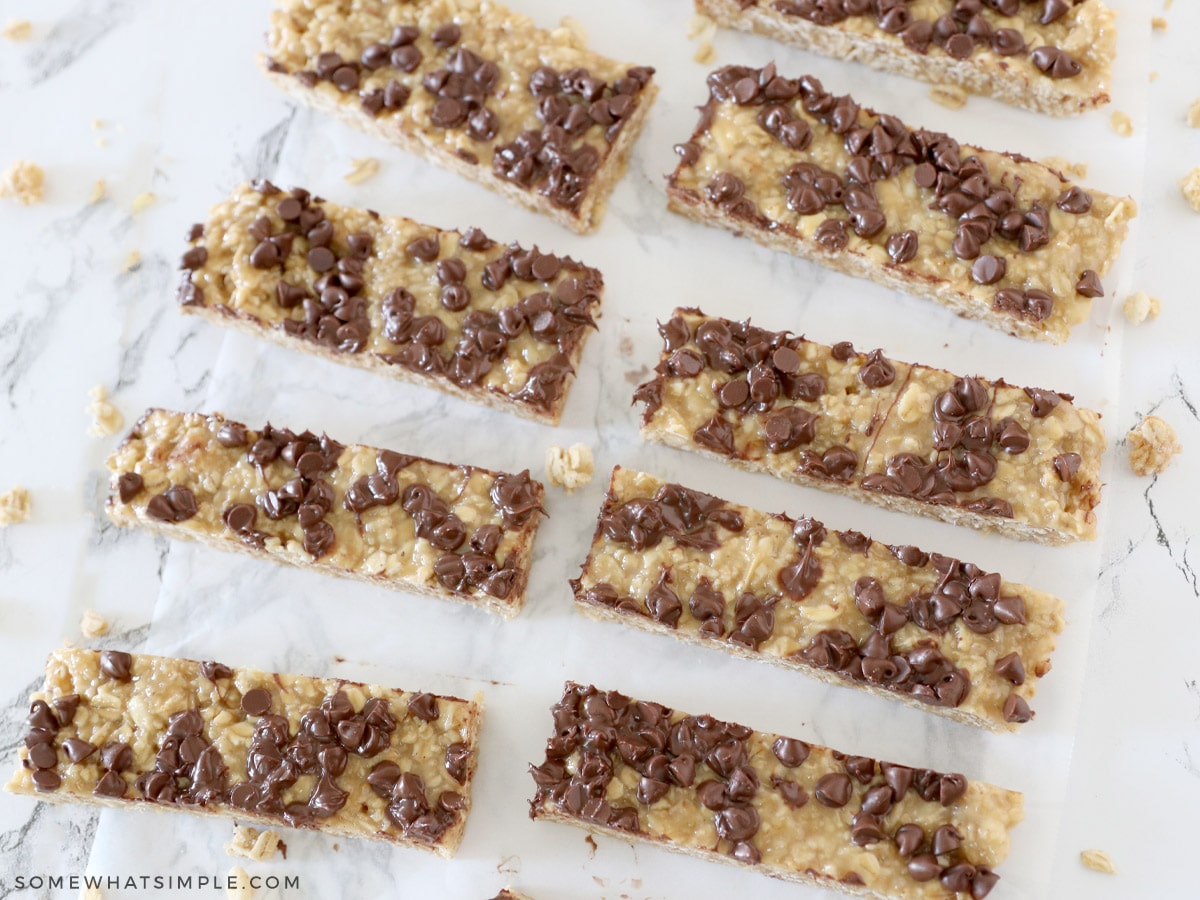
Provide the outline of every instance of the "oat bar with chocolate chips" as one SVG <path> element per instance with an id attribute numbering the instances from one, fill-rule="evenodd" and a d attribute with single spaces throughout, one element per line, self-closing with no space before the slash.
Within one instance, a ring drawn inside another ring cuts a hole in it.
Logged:
<path id="1" fill-rule="evenodd" d="M 517 615 L 523 603 L 535 534 L 540 520 L 544 488 L 525 471 L 518 474 L 500 473 L 465 465 L 454 465 L 361 445 L 344 445 L 328 437 L 267 425 L 257 432 L 222 416 L 150 409 L 108 461 L 111 491 L 106 511 L 114 522 L 249 555 L 415 593 L 461 601 L 507 617 Z"/>
<path id="2" fill-rule="evenodd" d="M 756 0 L 695 0 L 697 9 L 726 27 L 758 33 L 839 59 L 856 61 L 878 69 L 938 84 L 948 84 L 1016 106 L 1057 116 L 1075 115 L 1111 102 L 1109 91 L 1116 48 L 1115 13 L 1098 0 Z"/>
<path id="3" fill-rule="evenodd" d="M 470 808 L 482 708 L 479 702 L 332 679 L 270 673 L 220 664 L 121 652 L 62 649 L 50 653 L 43 690 L 33 694 L 27 730 L 18 749 L 20 764 L 5 790 L 51 802 L 177 810 L 259 824 L 314 829 L 333 836 L 383 840 L 452 857 L 460 842 Z"/>
<path id="4" fill-rule="evenodd" d="M 603 278 L 598 271 L 569 258 L 494 242 L 478 229 L 444 231 L 406 219 L 335 205 L 298 187 L 285 192 L 265 180 L 241 187 L 211 211 L 208 222 L 193 226 L 180 268 L 185 270 L 179 292 L 181 310 L 285 346 L 414 383 L 435 387 L 455 396 L 549 424 L 557 424 L 603 293 Z"/>
<path id="5" fill-rule="evenodd" d="M 1050 670 L 1050 656 L 1064 623 L 1062 601 L 954 558 L 908 546 L 887 546 L 855 531 L 830 531 L 813 518 L 764 513 L 643 473 L 616 468 L 581 575 L 571 582 L 578 609 L 592 618 L 616 622 L 801 671 L 830 684 L 853 685 L 956 720 L 1000 732 L 1015 730 L 1034 716 L 1029 706 L 1038 678 Z"/>
<path id="6" fill-rule="evenodd" d="M 537 28 L 531 20 L 496 3 L 476 0 L 281 0 L 273 14 L 263 66 L 269 78 L 292 97 L 503 194 L 507 198 L 584 234 L 599 225 L 609 195 L 622 175 L 656 92 L 652 68 L 621 63 L 588 50 L 567 28 L 549 32 Z"/>
<path id="7" fill-rule="evenodd" d="M 1133 200 L 1083 189 L 1052 168 L 1017 155 L 998 153 L 961 144 L 946 134 L 911 128 L 898 118 L 862 108 L 850 97 L 831 94 L 814 77 L 784 78 L 770 65 L 764 68 L 726 67 L 709 76 L 710 97 L 691 140 L 675 148 L 681 159 L 668 184 L 669 208 L 687 217 L 749 236 L 766 246 L 942 304 L 955 312 L 1020 337 L 1062 343 L 1073 327 L 1089 319 L 1093 299 L 1104 295 L 1101 280 L 1117 257 L 1137 208 Z"/>
<path id="8" fill-rule="evenodd" d="M 1009 853 L 1009 831 L 1023 816 L 1023 795 L 954 775 L 851 755 L 702 715 L 690 715 L 653 703 L 568 682 L 562 699 L 552 710 L 555 731 L 547 743 L 545 762 L 529 767 L 537 789 L 531 804 L 531 817 L 570 824 L 633 843 L 641 841 L 696 857 L 738 865 L 781 879 L 829 887 L 851 895 L 902 900 L 942 900 L 951 896 L 985 898 L 1000 878 L 994 870 Z"/>
<path id="9" fill-rule="evenodd" d="M 680 309 L 659 328 L 665 346 L 654 378 L 636 389 L 634 400 L 644 403 L 642 434 L 647 439 L 716 457 L 730 465 L 838 493 L 888 508 L 1050 545 L 1094 539 L 1101 487 L 1100 464 L 1106 442 L 1095 412 L 1074 406 L 1069 395 L 974 377 L 960 377 L 946 371 L 889 359 L 879 349 L 862 353 L 846 341 L 830 347 L 791 334 L 706 316 L 698 310 Z"/>

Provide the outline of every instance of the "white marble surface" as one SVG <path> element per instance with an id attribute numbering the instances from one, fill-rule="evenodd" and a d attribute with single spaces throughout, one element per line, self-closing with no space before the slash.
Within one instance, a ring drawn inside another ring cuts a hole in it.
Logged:
<path id="1" fill-rule="evenodd" d="M 0 753 L 10 761 L 46 650 L 78 635 L 79 613 L 92 606 L 115 622 L 105 645 L 485 696 L 488 705 L 475 807 L 459 856 L 450 863 L 387 847 L 289 831 L 287 861 L 249 865 L 253 872 L 300 875 L 303 888 L 283 896 L 487 897 L 508 882 L 541 898 L 820 897 L 832 895 L 602 839 L 593 849 L 576 830 L 528 821 L 526 762 L 540 756 L 551 704 L 568 677 L 864 753 L 954 770 L 1027 792 L 1027 811 L 994 897 L 1196 897 L 1184 847 L 1200 836 L 1200 667 L 1194 651 L 1200 604 L 1192 541 L 1200 425 L 1193 262 L 1200 221 L 1179 196 L 1177 178 L 1200 161 L 1200 135 L 1183 124 L 1196 87 L 1196 4 L 1177 3 L 1165 35 L 1148 29 L 1163 0 L 1116 0 L 1122 26 L 1115 105 L 1134 117 L 1135 137 L 1115 137 L 1103 112 L 1060 123 L 976 99 L 958 113 L 931 104 L 923 87 L 736 34 L 717 39 L 720 63 L 777 61 L 784 73 L 816 72 L 834 89 L 985 146 L 1088 161 L 1088 185 L 1137 196 L 1143 213 L 1108 286 L 1110 298 L 1140 287 L 1163 298 L 1163 317 L 1134 330 L 1107 299 L 1065 347 L 1029 346 L 929 306 L 667 215 L 661 183 L 706 91 L 685 35 L 690 3 L 513 1 L 548 26 L 566 12 L 582 22 L 597 50 L 658 67 L 663 93 L 599 235 L 580 238 L 433 168 L 286 102 L 254 70 L 269 3 L 216 0 L 197 6 L 139 0 L 4 0 L 0 14 L 34 20 L 34 41 L 0 44 L 0 166 L 27 157 L 47 169 L 47 203 L 36 207 L 0 206 L 0 254 L 7 282 L 0 303 L 0 491 L 19 481 L 33 491 L 34 520 L 0 533 Z M 582 619 L 572 611 L 567 583 L 584 555 L 609 468 L 619 461 L 737 500 L 961 556 L 1065 597 L 1071 620 L 1037 702 L 1039 717 L 1018 736 L 990 736 L 858 693 Z M 658 352 L 653 323 L 678 303 L 888 351 L 895 356 L 1067 391 L 1103 413 L 1110 444 L 1100 542 L 1064 550 L 1034 547 L 909 519 L 641 443 L 627 398 Z M 185 228 L 239 180 L 263 175 L 331 197 L 448 226 L 478 224 L 491 234 L 574 255 L 604 270 L 608 287 L 600 333 L 592 339 L 560 430 L 537 426 L 250 341 L 177 314 L 171 288 Z M 106 383 L 129 420 L 151 403 L 326 430 L 334 436 L 507 469 L 540 468 L 545 446 L 586 441 L 596 449 L 598 481 L 572 497 L 552 493 L 525 613 L 508 624 L 474 611 L 117 531 L 104 521 L 102 460 L 115 441 L 85 438 L 87 388 Z M 58 808 L 0 795 L 0 897 L 45 894 L 13 890 L 17 875 L 225 873 L 234 862 L 222 852 L 230 827 L 184 816 Z M 1121 435 L 1151 410 L 1173 422 L 1190 450 L 1160 478 L 1136 479 L 1127 469 Z M 1108 850 L 1121 872 L 1114 878 L 1083 869 L 1077 853 L 1092 846 Z M 379 157 L 380 175 L 357 188 L 341 180 L 353 157 Z M 95 179 L 108 180 L 109 198 L 86 205 Z M 133 216 L 133 197 L 151 190 L 159 199 Z M 136 248 L 142 265 L 123 275 L 122 262 Z"/>

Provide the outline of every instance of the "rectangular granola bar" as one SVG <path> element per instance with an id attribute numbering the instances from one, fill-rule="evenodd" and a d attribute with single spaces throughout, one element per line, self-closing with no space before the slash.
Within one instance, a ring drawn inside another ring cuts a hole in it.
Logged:
<path id="1" fill-rule="evenodd" d="M 352 125 L 480 183 L 582 234 L 598 227 L 608 196 L 621 176 L 657 90 L 650 67 L 627 65 L 592 52 L 569 29 L 541 30 L 529 18 L 487 0 L 281 0 L 271 19 L 264 68 L 269 78 L 293 98 L 335 115 Z"/>
<path id="2" fill-rule="evenodd" d="M 644 403 L 642 434 L 646 439 L 713 456 L 729 464 L 893 509 L 1051 545 L 1096 538 L 1095 507 L 1100 503 L 1100 463 L 1106 442 L 1096 412 L 1074 406 L 1069 395 L 972 377 L 886 358 L 881 350 L 859 352 L 847 341 L 828 347 L 791 334 L 708 316 L 695 309 L 679 309 L 660 329 L 665 345 L 654 379 L 638 387 L 634 399 Z"/>
<path id="3" fill-rule="evenodd" d="M 219 664 L 120 652 L 62 649 L 49 654 L 43 690 L 33 694 L 28 729 L 18 749 L 20 764 L 5 790 L 53 802 L 179 810 L 261 824 L 313 829 L 335 836 L 385 840 L 451 857 L 459 845 L 469 812 L 482 708 L 478 702 L 344 681 L 271 673 Z"/>
<path id="4" fill-rule="evenodd" d="M 1018 155 L 998 153 L 965 145 L 945 134 L 911 127 L 895 117 L 862 108 L 850 96 L 834 96 L 810 75 L 792 80 L 778 75 L 773 64 L 761 69 L 728 66 L 709 75 L 710 97 L 691 140 L 675 148 L 681 159 L 668 184 L 669 209 L 695 220 L 748 235 L 763 245 L 809 259 L 829 268 L 940 303 L 955 312 L 1020 337 L 1063 343 L 1073 327 L 1089 319 L 1093 298 L 1104 296 L 1101 280 L 1116 259 L 1137 208 L 1133 200 L 1082 189 L 1056 170 Z"/>
<path id="5" fill-rule="evenodd" d="M 526 471 L 516 475 L 444 463 L 361 445 L 343 445 L 327 437 L 267 425 L 257 432 L 221 416 L 150 409 L 109 459 L 110 480 L 109 517 L 120 526 L 138 526 L 165 535 L 410 592 L 458 600 L 510 618 L 522 607 L 544 490 Z"/>
<path id="6" fill-rule="evenodd" d="M 569 258 L 492 241 L 481 230 L 445 231 L 406 219 L 336 205 L 297 187 L 285 193 L 265 180 L 237 188 L 231 198 L 214 207 L 206 224 L 193 226 L 181 266 L 185 271 L 179 293 L 181 310 L 282 345 L 406 381 L 432 386 L 456 396 L 550 424 L 557 424 L 603 292 L 602 274 Z"/>
<path id="7" fill-rule="evenodd" d="M 1099 0 L 990 0 L 963 4 L 948 0 L 845 0 L 835 3 L 818 0 L 695 0 L 696 9 L 724 26 L 757 33 L 838 59 L 855 61 L 879 69 L 938 84 L 948 84 L 1016 106 L 1057 116 L 1075 115 L 1110 102 L 1109 88 L 1116 51 L 1116 14 Z"/>
<path id="8" fill-rule="evenodd" d="M 1023 816 L 1023 795 L 966 778 L 844 753 L 705 716 L 689 715 L 657 704 L 568 682 L 562 699 L 553 709 L 554 729 L 543 764 L 530 767 L 537 789 L 531 804 L 531 817 L 567 823 L 633 843 L 641 841 L 699 858 L 743 866 L 783 880 L 827 886 L 851 895 L 902 900 L 931 900 L 957 896 L 984 898 L 1000 878 L 993 870 L 1009 852 L 1009 831 Z"/>
<path id="9" fill-rule="evenodd" d="M 887 546 L 855 531 L 833 532 L 813 518 L 764 513 L 643 473 L 616 468 L 581 575 L 571 582 L 578 608 L 592 618 L 616 622 L 800 671 L 831 684 L 853 685 L 956 720 L 996 731 L 1012 731 L 1034 717 L 1029 705 L 1039 677 L 1050 671 L 1050 656 L 1065 622 L 1061 600 L 954 558 L 908 546 Z"/>

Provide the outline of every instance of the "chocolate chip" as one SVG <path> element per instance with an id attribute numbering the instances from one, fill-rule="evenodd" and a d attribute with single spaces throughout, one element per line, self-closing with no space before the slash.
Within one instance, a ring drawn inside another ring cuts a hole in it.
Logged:
<path id="1" fill-rule="evenodd" d="M 410 713 L 423 721 L 430 722 L 438 719 L 439 713 L 437 698 L 431 693 L 422 693 L 413 696 L 408 702 L 407 707 Z"/>
<path id="2" fill-rule="evenodd" d="M 1059 405 L 1061 399 L 1059 395 L 1051 391 L 1035 388 L 1025 388 L 1024 391 L 1031 401 L 1031 415 L 1035 418 L 1043 418 L 1049 416 L 1054 409 Z"/>
<path id="3" fill-rule="evenodd" d="M 737 842 L 745 841 L 752 837 L 758 832 L 760 825 L 760 819 L 756 810 L 752 807 L 733 807 L 719 811 L 714 820 L 718 836 L 726 840 Z"/>
<path id="4" fill-rule="evenodd" d="M 907 263 L 916 257 L 919 245 L 919 238 L 915 231 L 907 230 L 890 235 L 886 243 L 886 249 L 893 262 L 897 264 Z"/>
<path id="5" fill-rule="evenodd" d="M 1057 207 L 1067 213 L 1078 215 L 1087 213 L 1092 207 L 1093 200 L 1090 194 L 1077 186 L 1072 186 L 1061 193 L 1056 202 Z"/>
<path id="6" fill-rule="evenodd" d="M 852 794 L 852 785 L 850 777 L 841 773 L 830 773 L 821 777 L 816 783 L 813 790 L 813 794 L 817 801 L 824 806 L 832 808 L 840 808 L 847 804 Z"/>
<path id="7" fill-rule="evenodd" d="M 911 878 L 918 882 L 926 882 L 939 877 L 943 869 L 933 854 L 929 853 L 922 853 L 912 857 L 907 864 L 907 869 Z"/>
<path id="8" fill-rule="evenodd" d="M 256 688 L 245 693 L 241 699 L 241 708 L 251 716 L 261 716 L 270 711 L 272 703 L 270 693 L 264 689 Z"/>
<path id="9" fill-rule="evenodd" d="M 1094 270 L 1088 269 L 1081 273 L 1080 277 L 1075 287 L 1076 293 L 1089 298 L 1096 298 L 1104 296 L 1104 289 L 1098 274 Z"/>
<path id="10" fill-rule="evenodd" d="M 827 219 L 816 229 L 814 237 L 819 246 L 824 250 L 831 253 L 839 252 L 845 249 L 848 243 L 847 222 L 843 219 Z"/>
<path id="11" fill-rule="evenodd" d="M 111 650 L 101 651 L 100 658 L 100 670 L 107 677 L 120 682 L 127 682 L 132 680 L 132 656 L 127 652 Z"/>
<path id="12" fill-rule="evenodd" d="M 1068 53 L 1056 47 L 1045 45 L 1032 50 L 1030 58 L 1034 65 L 1042 72 L 1052 78 L 1058 79 L 1075 77 L 1082 72 L 1082 65 Z"/>
<path id="13" fill-rule="evenodd" d="M 179 523 L 190 519 L 198 513 L 198 508 L 195 496 L 191 489 L 182 485 L 173 485 L 163 492 L 151 498 L 146 507 L 147 515 L 156 520 L 172 523 Z"/>
<path id="14" fill-rule="evenodd" d="M 984 255 L 977 258 L 972 267 L 971 274 L 972 280 L 981 285 L 988 285 L 993 284 L 1002 279 L 1006 272 L 1007 264 L 1005 258 L 992 255 Z"/>
<path id="15" fill-rule="evenodd" d="M 805 742 L 790 738 L 780 737 L 775 740 L 772 745 L 772 753 L 783 765 L 789 768 L 795 768 L 803 764 L 810 754 L 810 747 Z"/>
<path id="16" fill-rule="evenodd" d="M 465 783 L 467 776 L 467 765 L 472 752 L 469 746 L 463 743 L 452 743 L 446 749 L 444 764 L 446 771 L 460 784 Z"/>
<path id="17" fill-rule="evenodd" d="M 693 440 L 699 445 L 722 455 L 731 456 L 736 452 L 732 424 L 717 413 L 693 433 Z"/>
<path id="18" fill-rule="evenodd" d="M 460 26 L 455 23 L 448 23 L 440 26 L 432 32 L 431 39 L 435 45 L 444 49 L 451 47 L 458 43 L 461 38 L 462 31 Z"/>
<path id="19" fill-rule="evenodd" d="M 896 375 L 896 371 L 893 365 L 883 356 L 882 351 L 877 349 L 868 353 L 859 373 L 859 377 L 868 388 L 877 389 L 888 386 L 894 382 Z"/>
<path id="20" fill-rule="evenodd" d="M 142 491 L 144 485 L 144 481 L 141 475 L 135 472 L 125 472 L 120 475 L 118 479 L 118 494 L 119 498 L 122 503 L 128 503 Z"/>
<path id="21" fill-rule="evenodd" d="M 1072 480 L 1079 469 L 1082 460 L 1079 454 L 1071 452 L 1057 455 L 1054 459 L 1053 466 L 1056 473 L 1061 481 L 1068 482 Z"/>

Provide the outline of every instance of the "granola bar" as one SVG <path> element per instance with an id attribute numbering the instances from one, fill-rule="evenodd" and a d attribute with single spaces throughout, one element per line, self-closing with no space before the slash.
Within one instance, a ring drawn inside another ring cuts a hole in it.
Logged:
<path id="1" fill-rule="evenodd" d="M 444 463 L 361 445 L 344 445 L 327 437 L 267 425 L 258 432 L 220 416 L 151 409 L 108 460 L 111 490 L 107 510 L 114 522 L 297 566 L 417 593 L 462 601 L 511 618 L 522 606 L 544 489 L 525 472 L 516 475 Z"/>
<path id="2" fill-rule="evenodd" d="M 185 271 L 178 294 L 181 310 L 285 346 L 411 382 L 432 386 L 459 397 L 556 425 L 604 288 L 601 273 L 569 258 L 494 242 L 480 230 L 444 231 L 406 219 L 338 206 L 297 187 L 285 193 L 266 180 L 242 186 L 212 210 L 207 223 L 193 226 L 181 266 Z"/>
<path id="3" fill-rule="evenodd" d="M 1050 655 L 1064 623 L 1061 600 L 948 556 L 927 553 L 910 545 L 887 546 L 855 531 L 833 532 L 812 518 L 765 513 L 641 473 L 617 467 L 580 577 L 571 582 L 578 608 L 590 617 L 616 622 L 801 671 L 832 684 L 851 685 L 993 731 L 1010 731 L 1034 717 L 1029 705 L 1039 677 L 1050 671 Z"/>
<path id="4" fill-rule="evenodd" d="M 713 456 L 726 463 L 897 510 L 1051 545 L 1096 538 L 1096 507 L 1100 501 L 1100 462 L 1106 444 L 1097 413 L 1074 405 L 1069 395 L 968 376 L 885 358 L 882 349 L 863 353 L 845 341 L 830 347 L 791 334 L 708 316 L 697 310 L 680 309 L 659 328 L 665 347 L 654 379 L 638 387 L 634 400 L 644 403 L 642 434 L 648 439 Z"/>
<path id="5" fill-rule="evenodd" d="M 778 75 L 773 64 L 762 69 L 728 66 L 709 75 L 710 97 L 691 140 L 676 147 L 681 160 L 668 182 L 669 209 L 695 220 L 748 235 L 760 243 L 940 304 L 1018 337 L 1063 343 L 1073 327 L 1089 319 L 1093 299 L 1104 295 L 1101 280 L 1116 259 L 1137 207 L 1133 200 L 1083 189 L 1058 171 L 1018 155 L 998 153 L 965 145 L 945 134 L 907 126 L 899 118 L 862 108 L 850 96 L 835 96 L 811 75 L 792 80 Z"/>
<path id="6" fill-rule="evenodd" d="M 952 774 L 854 756 L 702 715 L 695 716 L 618 694 L 568 682 L 562 699 L 553 709 L 554 733 L 547 743 L 545 762 L 530 767 L 537 790 L 531 804 L 531 817 L 570 824 L 632 842 L 642 841 L 699 858 L 743 866 L 781 879 L 831 887 L 851 895 L 902 900 L 930 900 L 958 896 L 984 898 L 1000 879 L 994 869 L 1009 854 L 1009 830 L 1023 818 L 1022 795 Z"/>
<path id="7" fill-rule="evenodd" d="M 334 836 L 379 839 L 452 857 L 460 841 L 469 811 L 482 707 L 478 702 L 344 681 L 270 673 L 220 664 L 111 651 L 61 650 L 50 653 L 43 689 L 33 695 L 27 733 L 18 748 L 20 764 L 5 790 L 50 801 L 117 807 L 150 806 L 267 825 L 314 829 Z"/>
<path id="8" fill-rule="evenodd" d="M 622 175 L 657 89 L 652 82 L 653 68 L 624 64 L 588 50 L 568 28 L 547 33 L 529 19 L 489 0 L 384 0 L 282 0 L 271 16 L 267 53 L 262 62 L 268 77 L 289 95 L 501 193 L 509 199 L 584 234 L 598 226 L 609 194 Z"/>
<path id="9" fill-rule="evenodd" d="M 1057 116 L 1075 115 L 1108 103 L 1116 45 L 1116 13 L 1097 0 L 887 0 L 696 0 L 696 8 L 723 26 L 761 34 L 836 58 L 859 62 L 875 68 L 942 85 L 952 85 L 1020 107 Z"/>

